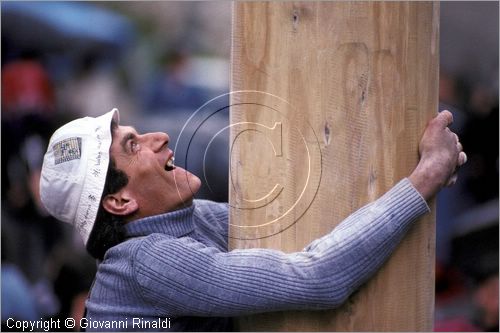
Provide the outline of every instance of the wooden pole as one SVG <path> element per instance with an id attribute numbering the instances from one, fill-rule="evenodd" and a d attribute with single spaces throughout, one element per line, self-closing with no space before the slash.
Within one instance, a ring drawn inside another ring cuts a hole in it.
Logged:
<path id="1" fill-rule="evenodd" d="M 436 114 L 438 98 L 439 20 L 439 2 L 236 2 L 233 6 L 231 126 L 230 187 L 230 243 L 232 248 L 265 247 L 291 252 L 300 250 L 313 240 L 329 232 L 348 215 L 363 205 L 376 199 L 411 172 L 418 160 L 418 142 L 428 121 Z M 336 310 L 263 314 L 239 319 L 240 330 L 298 331 L 432 331 L 434 304 L 434 278 L 435 232 L 434 215 L 430 214 L 415 224 L 390 259 L 373 278 Z"/>

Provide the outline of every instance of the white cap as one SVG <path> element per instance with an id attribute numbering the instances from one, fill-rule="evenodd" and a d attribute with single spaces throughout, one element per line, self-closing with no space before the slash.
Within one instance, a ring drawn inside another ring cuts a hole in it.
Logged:
<path id="1" fill-rule="evenodd" d="M 119 113 L 117 109 L 113 110 L 99 117 L 85 117 L 69 122 L 55 131 L 50 140 L 44 159 L 41 173 L 40 186 L 40 194 L 42 202 L 50 214 L 59 220 L 73 224 L 81 235 L 86 245 L 91 231 L 94 225 L 106 179 L 109 162 L 110 149 L 112 141 L 111 125 L 112 119 L 119 123 Z"/>

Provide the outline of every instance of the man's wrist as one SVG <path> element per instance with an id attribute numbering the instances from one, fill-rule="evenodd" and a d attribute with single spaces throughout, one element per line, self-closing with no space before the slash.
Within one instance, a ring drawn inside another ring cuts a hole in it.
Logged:
<path id="1" fill-rule="evenodd" d="M 426 201 L 430 199 L 435 196 L 442 186 L 437 180 L 440 178 L 435 167 L 426 166 L 425 162 L 421 161 L 416 168 L 408 178 L 415 188 Z"/>

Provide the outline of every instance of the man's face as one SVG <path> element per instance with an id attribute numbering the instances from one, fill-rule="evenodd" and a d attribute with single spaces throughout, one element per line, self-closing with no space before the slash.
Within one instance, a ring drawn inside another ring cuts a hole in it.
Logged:
<path id="1" fill-rule="evenodd" d="M 186 170 L 179 167 L 172 168 L 168 166 L 174 152 L 168 148 L 169 136 L 165 133 L 156 133 L 138 134 L 134 127 L 124 126 L 119 126 L 113 130 L 113 140 L 110 150 L 111 156 L 114 160 L 117 168 L 126 173 L 129 179 L 127 186 L 122 190 L 123 200 L 134 200 L 137 206 L 131 217 L 134 219 L 163 213 L 190 205 L 194 195 L 199 189 L 201 185 L 200 179 Z"/>

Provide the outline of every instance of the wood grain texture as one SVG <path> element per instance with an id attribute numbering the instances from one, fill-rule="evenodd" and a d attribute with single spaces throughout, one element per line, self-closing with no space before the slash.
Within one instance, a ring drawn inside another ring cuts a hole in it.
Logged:
<path id="1" fill-rule="evenodd" d="M 313 240 L 329 232 L 348 215 L 363 205 L 376 199 L 411 172 L 418 160 L 418 142 L 428 121 L 436 114 L 438 99 L 438 69 L 439 3 L 433 2 L 236 2 L 233 6 L 231 77 L 231 94 L 230 243 L 232 248 L 265 247 L 291 252 L 300 250 Z M 240 330 L 293 331 L 431 331 L 433 322 L 435 233 L 434 214 L 429 214 L 415 224 L 390 259 L 375 276 L 338 309 L 326 311 L 273 313 L 240 318 Z"/>

